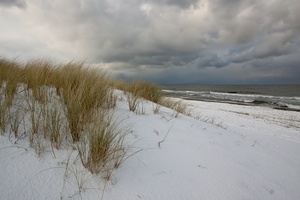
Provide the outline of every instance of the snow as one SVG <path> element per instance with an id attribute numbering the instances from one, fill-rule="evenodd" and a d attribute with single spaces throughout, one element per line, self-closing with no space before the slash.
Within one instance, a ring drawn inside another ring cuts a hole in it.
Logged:
<path id="1" fill-rule="evenodd" d="M 64 150 L 46 151 L 39 156 L 30 148 L 27 140 L 19 140 L 16 144 L 9 138 L 7 133 L 0 137 L 0 199 L 91 199 L 124 200 L 145 199 L 150 200 L 213 199 L 300 199 L 300 112 L 277 110 L 265 107 L 237 105 L 221 103 L 184 100 L 191 110 L 193 117 L 180 114 L 176 117 L 175 111 L 162 107 L 157 115 L 153 113 L 154 103 L 145 101 L 140 105 L 144 113 L 138 113 L 130 112 L 124 96 L 118 100 L 115 116 L 122 121 L 121 125 L 129 129 L 127 144 L 131 146 L 130 155 L 120 167 L 114 171 L 111 179 L 107 182 L 99 175 L 90 174 L 81 164 L 77 156 L 77 151 L 70 147 Z"/>

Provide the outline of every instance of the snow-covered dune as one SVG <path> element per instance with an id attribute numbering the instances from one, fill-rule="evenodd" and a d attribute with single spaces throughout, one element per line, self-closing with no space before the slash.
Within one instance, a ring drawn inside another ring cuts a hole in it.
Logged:
<path id="1" fill-rule="evenodd" d="M 38 157 L 26 140 L 20 140 L 15 143 L 10 140 L 7 133 L 0 137 L 0 199 L 71 199 L 144 200 L 219 199 L 300 199 L 300 112 L 276 110 L 269 108 L 196 101 L 185 101 L 189 106 L 194 117 L 179 114 L 176 118 L 173 110 L 161 107 L 158 114 L 154 114 L 153 110 L 155 106 L 152 102 L 142 102 L 143 111 L 139 114 L 129 111 L 125 98 L 119 98 L 116 110 L 115 117 L 122 121 L 121 125 L 130 130 L 126 143 L 131 146 L 130 155 L 120 167 L 114 171 L 113 175 L 109 181 L 105 181 L 101 176 L 92 175 L 82 167 L 76 151 L 71 148 L 64 150 L 54 151 L 55 155 L 50 150 L 43 153 Z"/>

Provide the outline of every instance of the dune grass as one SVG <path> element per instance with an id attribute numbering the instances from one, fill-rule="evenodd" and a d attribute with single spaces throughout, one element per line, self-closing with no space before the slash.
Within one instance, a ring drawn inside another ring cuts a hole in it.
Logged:
<path id="1" fill-rule="evenodd" d="M 192 115 L 190 109 L 189 111 L 188 105 L 181 100 L 175 100 L 171 98 L 165 97 L 166 98 L 161 98 L 161 100 L 157 103 L 163 106 L 167 107 L 175 111 L 174 117 L 178 117 L 178 116 L 180 113 L 185 115 L 190 116 Z"/>
<path id="2" fill-rule="evenodd" d="M 52 149 L 60 149 L 62 144 L 68 144 L 73 143 L 80 146 L 80 144 L 88 144 L 87 149 L 87 156 L 88 160 L 82 159 L 83 165 L 93 173 L 100 173 L 99 166 L 107 165 L 115 159 L 118 161 L 117 155 L 124 154 L 123 147 L 121 130 L 117 129 L 117 123 L 113 123 L 111 115 L 102 114 L 100 119 L 99 113 L 106 113 L 116 106 L 116 98 L 111 87 L 112 83 L 105 72 L 94 68 L 90 68 L 83 63 L 73 62 L 61 65 L 54 65 L 50 60 L 36 60 L 30 61 L 23 65 L 16 62 L 1 58 L 0 61 L 0 97 L 0 129 L 3 134 L 7 131 L 12 132 L 16 141 L 24 132 L 31 145 L 39 156 L 50 145 Z M 27 127 L 25 131 L 20 129 L 21 121 Z M 15 95 L 18 100 L 14 101 Z M 81 154 L 82 150 L 78 149 Z"/>
<path id="3" fill-rule="evenodd" d="M 126 96 L 129 107 L 129 110 L 135 112 L 139 107 L 142 100 L 148 100 L 157 103 L 161 100 L 162 95 L 161 93 L 161 89 L 156 85 L 143 81 L 137 81 L 129 82 L 121 81 L 118 81 L 114 82 L 114 87 L 123 91 L 126 93 Z"/>
<path id="4" fill-rule="evenodd" d="M 142 91 L 138 82 L 134 82 L 132 83 L 127 85 L 126 90 L 127 91 L 126 95 L 129 107 L 129 110 L 134 112 L 135 111 L 136 111 L 139 105 L 141 95 Z"/>
<path id="5" fill-rule="evenodd" d="M 1 60 L 0 58 L 0 72 L 1 70 L 0 77 L 0 83 L 4 90 L 5 99 L 6 101 L 5 103 L 7 107 L 10 107 L 12 104 L 13 99 L 15 94 L 17 90 L 18 84 L 20 82 L 21 76 L 21 68 L 19 68 L 17 63 L 14 61 L 7 60 L 2 58 Z"/>
<path id="6" fill-rule="evenodd" d="M 95 69 L 84 68 L 83 63 L 70 63 L 60 69 L 61 82 L 55 86 L 61 90 L 62 90 L 61 94 L 65 105 L 66 105 L 66 115 L 69 122 L 69 126 L 74 143 L 75 142 L 80 140 L 80 131 L 86 123 L 91 120 L 93 116 L 93 112 L 99 108 L 108 108 L 112 106 L 107 103 L 111 101 L 109 98 L 112 98 L 110 91 L 110 82 L 105 73 Z"/>
<path id="7" fill-rule="evenodd" d="M 47 100 L 43 87 L 48 86 L 51 78 L 51 74 L 53 69 L 53 65 L 51 61 L 45 60 L 35 60 L 27 63 L 23 69 L 22 77 L 22 81 L 26 86 L 27 84 L 27 89 L 31 89 L 33 93 L 33 97 L 42 102 L 48 101 Z"/>
<path id="8" fill-rule="evenodd" d="M 105 72 L 98 69 L 89 67 L 82 62 L 72 62 L 64 64 L 56 65 L 52 61 L 40 59 L 30 61 L 25 64 L 21 64 L 4 58 L 0 58 L 0 126 L 1 134 L 8 132 L 12 133 L 16 141 L 21 138 L 28 138 L 31 147 L 33 147 L 38 155 L 42 154 L 50 145 L 54 156 L 54 149 L 71 146 L 77 148 L 81 162 L 91 173 L 106 173 L 106 177 L 109 177 L 113 169 L 122 163 L 126 153 L 126 148 L 124 144 L 125 135 L 126 130 L 120 128 L 113 116 L 113 112 L 117 102 L 117 97 L 115 96 L 114 89 L 119 89 L 125 91 L 130 111 L 139 112 L 144 113 L 143 101 L 151 101 L 158 104 L 154 112 L 158 113 L 161 105 L 176 110 L 175 118 L 180 113 L 187 114 L 186 107 L 181 101 L 173 101 L 169 99 L 162 98 L 161 91 L 158 86 L 142 81 L 135 81 L 130 83 L 118 81 L 112 81 Z M 23 123 L 23 127 L 19 125 Z"/>
<path id="9" fill-rule="evenodd" d="M 105 173 L 106 178 L 108 178 L 114 168 L 118 165 L 120 158 L 124 157 L 125 150 L 124 141 L 126 134 L 126 130 L 122 129 L 118 126 L 119 122 L 115 121 L 113 117 L 113 112 L 106 110 L 101 109 L 95 115 L 95 120 L 90 123 L 87 127 L 87 134 L 84 138 L 84 142 L 80 143 L 78 148 L 81 161 L 82 161 L 83 165 L 93 173 Z"/>
<path id="10" fill-rule="evenodd" d="M 3 134 L 6 132 L 6 128 L 8 121 L 8 113 L 7 115 L 8 111 L 6 110 L 8 110 L 4 103 L 1 102 L 0 107 L 0 133 Z"/>
<path id="11" fill-rule="evenodd" d="M 178 117 L 180 113 L 191 117 L 191 113 L 189 109 L 188 110 L 188 105 L 183 102 L 181 101 L 183 100 L 176 100 L 169 98 L 163 97 L 161 90 L 158 86 L 144 81 L 134 81 L 130 83 L 122 81 L 118 81 L 114 83 L 114 86 L 118 89 L 125 91 L 127 100 L 129 106 L 129 110 L 135 112 L 137 112 L 138 108 L 143 106 L 141 105 L 143 101 L 144 100 L 148 100 L 153 102 L 156 103 L 153 109 L 153 111 L 155 114 L 159 113 L 161 106 L 167 107 L 175 111 L 174 117 Z"/>

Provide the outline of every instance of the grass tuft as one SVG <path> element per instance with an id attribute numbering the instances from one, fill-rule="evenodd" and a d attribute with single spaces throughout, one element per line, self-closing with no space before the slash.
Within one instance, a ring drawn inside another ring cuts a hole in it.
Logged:
<path id="1" fill-rule="evenodd" d="M 72 138 L 74 143 L 80 140 L 81 135 L 80 133 L 84 126 L 90 119 L 93 114 L 93 112 L 99 108 L 105 108 L 110 107 L 115 105 L 115 103 L 111 104 L 110 98 L 113 98 L 110 92 L 110 82 L 105 73 L 99 70 L 95 69 L 85 68 L 83 63 L 69 63 L 60 69 L 60 81 L 57 81 L 56 88 L 60 88 L 60 94 L 62 98 L 66 108 L 66 116 L 68 120 Z"/>
<path id="2" fill-rule="evenodd" d="M 113 85 L 118 89 L 120 89 L 126 92 L 126 95 L 129 107 L 129 110 L 135 112 L 138 108 L 140 103 L 144 98 L 144 100 L 148 100 L 156 103 L 159 102 L 162 96 L 159 87 L 153 84 L 142 81 L 135 81 L 131 83 L 121 82 L 117 82 Z M 141 112 L 143 113 L 143 107 Z"/>
<path id="3" fill-rule="evenodd" d="M 188 116 L 192 116 L 191 112 L 188 108 L 188 105 L 186 104 L 181 100 L 174 100 L 170 98 L 162 98 L 160 102 L 158 103 L 161 105 L 169 108 L 175 111 L 176 113 L 173 115 L 177 118 L 180 113 Z"/>
<path id="4" fill-rule="evenodd" d="M 126 94 L 127 99 L 129 107 L 129 110 L 134 112 L 135 111 L 137 110 L 140 100 L 141 94 L 141 89 L 138 82 L 134 82 L 132 83 L 127 85 Z"/>
<path id="5" fill-rule="evenodd" d="M 80 153 L 80 157 L 83 164 L 91 173 L 97 174 L 101 172 L 105 172 L 106 174 L 110 174 L 114 167 L 120 162 L 120 158 L 123 158 L 126 151 L 123 143 L 126 134 L 118 127 L 117 123 L 113 119 L 113 114 L 107 110 L 100 110 L 97 114 L 96 120 L 87 126 L 87 134 L 85 137 L 85 139 L 78 148 Z"/>
<path id="6" fill-rule="evenodd" d="M 0 72 L 1 70 L 0 77 L 0 83 L 3 88 L 4 88 L 4 92 L 6 101 L 6 106 L 8 107 L 12 106 L 12 102 L 15 94 L 17 90 L 18 84 L 20 82 L 22 73 L 22 70 L 15 61 L 10 61 L 2 58 L 1 60 L 0 58 Z"/>

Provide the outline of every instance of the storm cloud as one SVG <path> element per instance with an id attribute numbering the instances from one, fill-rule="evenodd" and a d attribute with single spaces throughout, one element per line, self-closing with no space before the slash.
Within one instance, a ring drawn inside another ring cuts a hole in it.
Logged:
<path id="1" fill-rule="evenodd" d="M 19 7 L 20 8 L 25 8 L 26 6 L 26 2 L 23 0 L 0 0 L 0 6 L 10 7 L 15 6 Z"/>
<path id="2" fill-rule="evenodd" d="M 125 79 L 144 79 L 160 83 L 208 83 L 212 84 L 233 83 L 300 83 L 298 76 L 300 65 L 300 4 L 295 0 L 164 0 L 127 1 L 119 0 L 94 1 L 90 0 L 56 0 L 48 1 L 40 0 L 14 1 L 0 0 L 0 55 L 11 58 L 17 58 L 23 60 L 34 58 L 53 58 L 60 61 L 81 60 L 95 64 L 110 71 L 113 76 Z"/>

